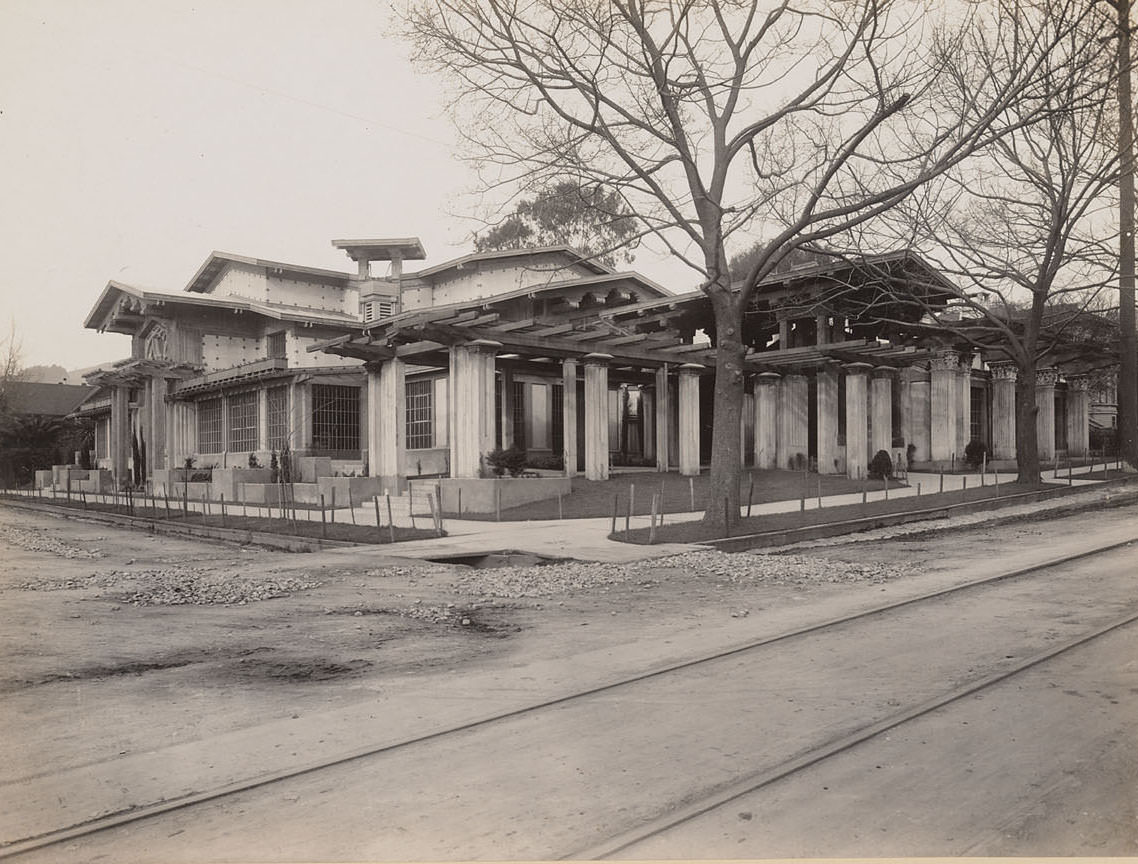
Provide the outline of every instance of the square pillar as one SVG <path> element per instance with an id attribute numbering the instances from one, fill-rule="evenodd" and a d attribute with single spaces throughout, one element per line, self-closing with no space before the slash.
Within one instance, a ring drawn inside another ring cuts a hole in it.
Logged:
<path id="1" fill-rule="evenodd" d="M 643 456 L 646 461 L 651 461 L 655 459 L 656 451 L 656 426 L 655 403 L 655 393 L 651 388 L 641 387 L 640 393 L 641 397 L 640 414 L 642 427 L 643 449 Z"/>
<path id="2" fill-rule="evenodd" d="M 865 476 L 868 465 L 868 375 L 873 366 L 866 363 L 852 363 L 845 366 L 846 406 L 846 454 L 847 476 L 852 479 L 857 479 Z"/>
<path id="3" fill-rule="evenodd" d="M 836 366 L 828 365 L 818 370 L 816 375 L 817 459 L 817 469 L 819 474 L 835 474 L 839 471 L 838 430 L 838 371 Z"/>
<path id="4" fill-rule="evenodd" d="M 153 471 L 164 467 L 166 462 L 167 442 L 168 433 L 166 403 L 169 382 L 163 377 L 157 377 L 150 380 L 150 391 L 147 403 L 150 429 L 147 443 L 146 470 L 147 477 L 153 477 Z"/>
<path id="5" fill-rule="evenodd" d="M 608 406 L 608 365 L 612 355 L 594 353 L 585 356 L 585 477 L 589 480 L 603 480 L 609 477 L 609 456 L 610 446 Z"/>
<path id="6" fill-rule="evenodd" d="M 661 472 L 668 472 L 670 465 L 670 430 L 671 396 L 669 385 L 668 366 L 664 365 L 656 370 L 655 405 L 655 424 L 656 441 L 655 445 L 657 470 Z"/>
<path id="7" fill-rule="evenodd" d="M 1068 452 L 1070 456 L 1084 455 L 1089 449 L 1089 388 L 1090 382 L 1087 376 L 1068 376 L 1067 422 Z"/>
<path id="8" fill-rule="evenodd" d="M 1015 402 L 1016 384 L 1018 372 L 1015 364 L 1010 362 L 989 363 L 992 380 L 992 459 L 1011 460 L 1016 458 L 1016 413 Z"/>
<path id="9" fill-rule="evenodd" d="M 1058 380 L 1058 370 L 1053 368 L 1037 370 L 1036 378 L 1036 425 L 1038 452 L 1040 462 L 1052 462 L 1055 458 L 1055 386 Z"/>
<path id="10" fill-rule="evenodd" d="M 971 439 L 971 354 L 965 354 L 957 371 L 957 382 L 958 392 L 957 396 L 956 451 L 958 459 L 962 459 L 967 445 Z"/>
<path id="11" fill-rule="evenodd" d="M 129 461 L 131 448 L 130 435 L 129 402 L 129 388 L 123 385 L 113 387 L 111 405 L 110 436 L 110 445 L 111 465 L 114 483 L 117 488 L 122 488 L 130 482 Z"/>
<path id="12" fill-rule="evenodd" d="M 450 350 L 450 374 L 452 385 L 450 404 L 451 454 L 451 476 L 455 478 L 478 478 L 483 472 L 483 456 L 495 448 L 495 354 L 502 344 L 488 340 L 477 340 L 463 345 L 452 346 Z"/>
<path id="13" fill-rule="evenodd" d="M 502 449 L 510 449 L 514 443 L 514 391 L 513 370 L 504 366 L 501 371 L 501 418 L 500 422 L 501 434 L 501 440 L 500 445 Z"/>
<path id="14" fill-rule="evenodd" d="M 804 374 L 790 373 L 783 376 L 779 385 L 778 418 L 777 467 L 781 469 L 790 469 L 795 458 L 799 455 L 806 459 L 808 452 L 808 382 Z"/>
<path id="15" fill-rule="evenodd" d="M 700 468 L 699 437 L 700 423 L 699 376 L 703 368 L 701 364 L 683 364 L 679 370 L 679 462 L 680 474 L 684 476 L 694 476 L 699 474 Z"/>
<path id="16" fill-rule="evenodd" d="M 368 468 L 371 476 L 381 478 L 386 487 L 393 491 L 399 491 L 404 459 L 406 426 L 405 364 L 402 360 L 393 359 L 367 363 L 367 401 L 369 414 L 367 428 Z"/>
<path id="17" fill-rule="evenodd" d="M 893 438 L 892 415 L 892 400 L 893 370 L 888 367 L 878 367 L 873 370 L 872 389 L 872 406 L 870 452 L 873 455 L 882 450 L 893 456 L 892 443 Z"/>
<path id="18" fill-rule="evenodd" d="M 913 462 L 928 462 L 931 458 L 930 391 L 930 377 L 927 370 L 914 366 L 907 371 L 909 393 L 908 404 L 908 432 L 905 445 L 914 445 Z"/>
<path id="19" fill-rule="evenodd" d="M 777 465 L 778 417 L 778 398 L 780 374 L 765 371 L 755 377 L 755 396 L 754 403 L 755 419 L 754 466 L 759 469 L 772 469 Z"/>
<path id="20" fill-rule="evenodd" d="M 957 407 L 959 386 L 957 382 L 958 356 L 954 351 L 945 351 L 932 358 L 930 372 L 931 385 L 930 392 L 931 459 L 935 462 L 948 462 L 955 456 L 959 460 L 964 454 L 957 451 Z"/>
<path id="21" fill-rule="evenodd" d="M 564 472 L 566 477 L 572 477 L 577 474 L 578 458 L 577 420 L 578 412 L 577 386 L 578 362 L 573 359 L 562 360 L 563 393 L 563 403 L 562 410 Z"/>
<path id="22" fill-rule="evenodd" d="M 263 387 L 257 391 L 257 410 L 258 414 L 257 435 L 257 449 L 263 451 L 269 450 L 268 439 L 269 432 L 268 427 L 268 389 Z"/>
<path id="23" fill-rule="evenodd" d="M 291 433 L 290 448 L 294 454 L 306 452 L 312 448 L 312 392 L 311 385 L 304 383 L 294 383 L 290 388 L 291 422 Z"/>

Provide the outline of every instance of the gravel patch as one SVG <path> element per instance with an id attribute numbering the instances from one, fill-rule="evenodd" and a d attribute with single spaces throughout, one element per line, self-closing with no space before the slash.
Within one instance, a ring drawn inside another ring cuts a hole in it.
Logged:
<path id="1" fill-rule="evenodd" d="M 39 591 L 78 590 L 93 588 L 112 589 L 104 596 L 134 606 L 217 605 L 239 605 L 288 596 L 296 592 L 319 587 L 322 581 L 270 577 L 252 578 L 234 576 L 230 571 L 213 571 L 202 568 L 172 568 L 126 571 L 118 570 L 64 579 L 40 579 L 27 581 L 16 586 L 20 590 Z"/>
<path id="2" fill-rule="evenodd" d="M 473 570 L 460 575 L 451 585 L 457 593 L 481 597 L 520 598 L 549 596 L 607 589 L 619 585 L 635 583 L 648 587 L 667 578 L 669 571 L 678 571 L 685 576 L 712 579 L 719 583 L 806 587 L 825 584 L 860 583 L 879 584 L 913 573 L 916 569 L 906 565 L 844 562 L 801 555 L 733 554 L 710 550 L 698 550 L 656 559 L 622 564 L 574 561 L 558 564 Z"/>
<path id="3" fill-rule="evenodd" d="M 76 544 L 62 539 L 41 528 L 23 528 L 11 526 L 0 526 L 0 539 L 10 544 L 30 551 L 45 552 L 69 559 L 95 559 L 103 557 L 102 551 L 97 548 L 83 548 Z"/>

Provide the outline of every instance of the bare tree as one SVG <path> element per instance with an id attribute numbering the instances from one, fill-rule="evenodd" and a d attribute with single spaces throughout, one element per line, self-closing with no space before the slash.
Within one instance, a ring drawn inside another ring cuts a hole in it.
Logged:
<path id="1" fill-rule="evenodd" d="M 952 284 L 949 303 L 928 304 L 917 294 L 876 274 L 884 292 L 861 314 L 901 325 L 920 316 L 926 334 L 1015 364 L 1018 373 L 1016 395 L 1016 449 L 1020 482 L 1034 483 L 1041 479 L 1036 424 L 1036 375 L 1039 365 L 1077 356 L 1083 344 L 1091 344 L 1106 363 L 1116 362 L 1117 355 L 1088 337 L 1102 331 L 1101 299 L 1118 271 L 1115 187 L 1118 181 L 1117 118 L 1113 105 L 1112 58 L 1102 52 L 1102 41 L 1112 36 L 1110 21 L 1090 15 L 1051 49 L 1041 68 L 1049 85 L 1037 93 L 1026 93 L 1005 108 L 998 122 L 1009 131 L 874 224 L 877 231 L 891 225 L 894 239 L 920 247 Z M 988 42 L 982 33 L 972 33 L 962 47 L 972 58 L 985 58 L 980 77 L 961 69 L 947 77 L 948 92 L 973 111 L 991 98 L 984 92 L 1006 86 L 998 70 L 1006 69 L 1005 46 Z"/>
<path id="2" fill-rule="evenodd" d="M 538 178 L 571 178 L 617 190 L 649 234 L 697 273 L 715 315 L 716 359 L 711 499 L 732 505 L 708 509 L 704 521 L 717 523 L 738 513 L 739 430 L 744 384 L 742 321 L 756 287 L 792 250 L 849 232 L 902 202 L 923 185 L 1008 132 L 1008 123 L 1032 122 L 1034 116 L 1010 118 L 1006 109 L 1027 95 L 1042 96 L 1062 84 L 1049 76 L 1044 60 L 1088 12 L 1084 0 L 1056 0 L 1054 15 L 1041 15 L 1013 0 L 954 8 L 939 17 L 924 5 L 893 0 L 805 0 L 801 3 L 733 0 L 413 0 L 405 19 L 421 60 L 455 81 L 458 123 L 489 184 L 536 183 Z M 944 99 L 943 79 L 962 70 L 974 76 L 986 71 L 976 64 L 997 64 L 1000 85 L 977 94 L 985 100 L 963 105 Z M 728 248 L 748 245 L 758 237 L 768 238 L 742 281 L 733 283 L 728 270 Z M 976 59 L 962 53 L 968 34 L 979 31 L 1002 49 Z M 1032 111 L 1048 113 L 1047 99 L 1036 99 Z"/>

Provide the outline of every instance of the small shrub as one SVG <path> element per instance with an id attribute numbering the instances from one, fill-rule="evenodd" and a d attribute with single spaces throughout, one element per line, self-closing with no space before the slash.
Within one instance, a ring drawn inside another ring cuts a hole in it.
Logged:
<path id="1" fill-rule="evenodd" d="M 188 456 L 184 458 L 183 469 L 190 470 L 195 467 L 195 458 L 192 456 Z"/>
<path id="2" fill-rule="evenodd" d="M 198 483 L 205 482 L 207 483 L 211 481 L 212 477 L 212 472 L 207 470 L 203 471 L 194 471 L 189 478 L 189 482 Z"/>
<path id="3" fill-rule="evenodd" d="M 788 466 L 791 470 L 802 471 L 807 469 L 808 465 L 807 457 L 801 453 L 797 453 L 790 457 Z"/>
<path id="4" fill-rule="evenodd" d="M 248 467 L 252 469 L 259 469 L 262 467 L 257 458 L 256 454 L 254 452 L 250 452 L 248 459 Z"/>
<path id="5" fill-rule="evenodd" d="M 524 450 L 515 446 L 505 450 L 498 448 L 486 455 L 485 459 L 495 476 L 501 477 L 508 472 L 511 477 L 518 477 L 526 468 L 526 454 Z"/>
<path id="6" fill-rule="evenodd" d="M 530 468 L 546 470 L 563 470 L 564 466 L 563 456 L 559 455 L 547 454 L 549 455 L 536 455 L 528 457 L 525 464 Z"/>
<path id="7" fill-rule="evenodd" d="M 915 460 L 916 446 L 910 443 L 906 449 L 906 458 L 907 468 L 911 470 Z"/>
<path id="8" fill-rule="evenodd" d="M 871 479 L 882 479 L 893 476 L 893 465 L 892 460 L 888 452 L 884 450 L 879 450 L 874 456 L 868 467 L 868 474 Z"/>
<path id="9" fill-rule="evenodd" d="M 968 442 L 965 449 L 965 461 L 967 465 L 974 468 L 980 466 L 983 462 L 988 450 L 987 445 L 983 442 L 975 439 Z"/>
<path id="10" fill-rule="evenodd" d="M 280 478 L 280 467 L 277 452 L 274 450 L 271 451 L 269 468 L 271 473 L 270 483 L 278 483 Z"/>

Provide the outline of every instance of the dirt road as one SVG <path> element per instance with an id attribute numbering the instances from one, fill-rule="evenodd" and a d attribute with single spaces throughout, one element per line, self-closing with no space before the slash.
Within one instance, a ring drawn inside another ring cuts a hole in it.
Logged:
<path id="1" fill-rule="evenodd" d="M 1135 510 L 1118 509 L 1043 523 L 1031 523 L 959 534 L 817 550 L 808 557 L 691 558 L 634 567 L 573 566 L 525 571 L 480 571 L 342 554 L 292 556 L 130 535 L 100 526 L 0 511 L 3 676 L 2 787 L 7 805 L 34 788 L 43 796 L 58 776 L 72 779 L 65 806 L 7 807 L 3 839 L 17 839 L 127 807 L 341 751 L 361 739 L 441 726 L 490 707 L 518 703 L 706 649 L 967 579 L 1002 562 L 1047 558 L 1061 549 L 1135 532 Z M 361 858 L 360 847 L 326 848 L 277 845 L 269 857 Z M 573 790 L 579 750 L 569 749 L 561 769 L 566 790 Z M 180 846 L 176 836 L 162 856 L 200 858 L 202 845 Z M 493 857 L 494 848 L 449 846 L 455 857 Z M 918 665 L 896 678 L 902 690 L 922 687 Z M 97 844 L 68 851 L 80 860 L 96 853 Z M 242 840 L 258 837 L 257 824 L 245 821 Z M 1121 828 L 1112 843 L 1133 843 L 1133 833 Z M 623 808 L 635 811 L 634 792 L 628 791 Z M 131 847 L 112 847 L 119 860 Z"/>

